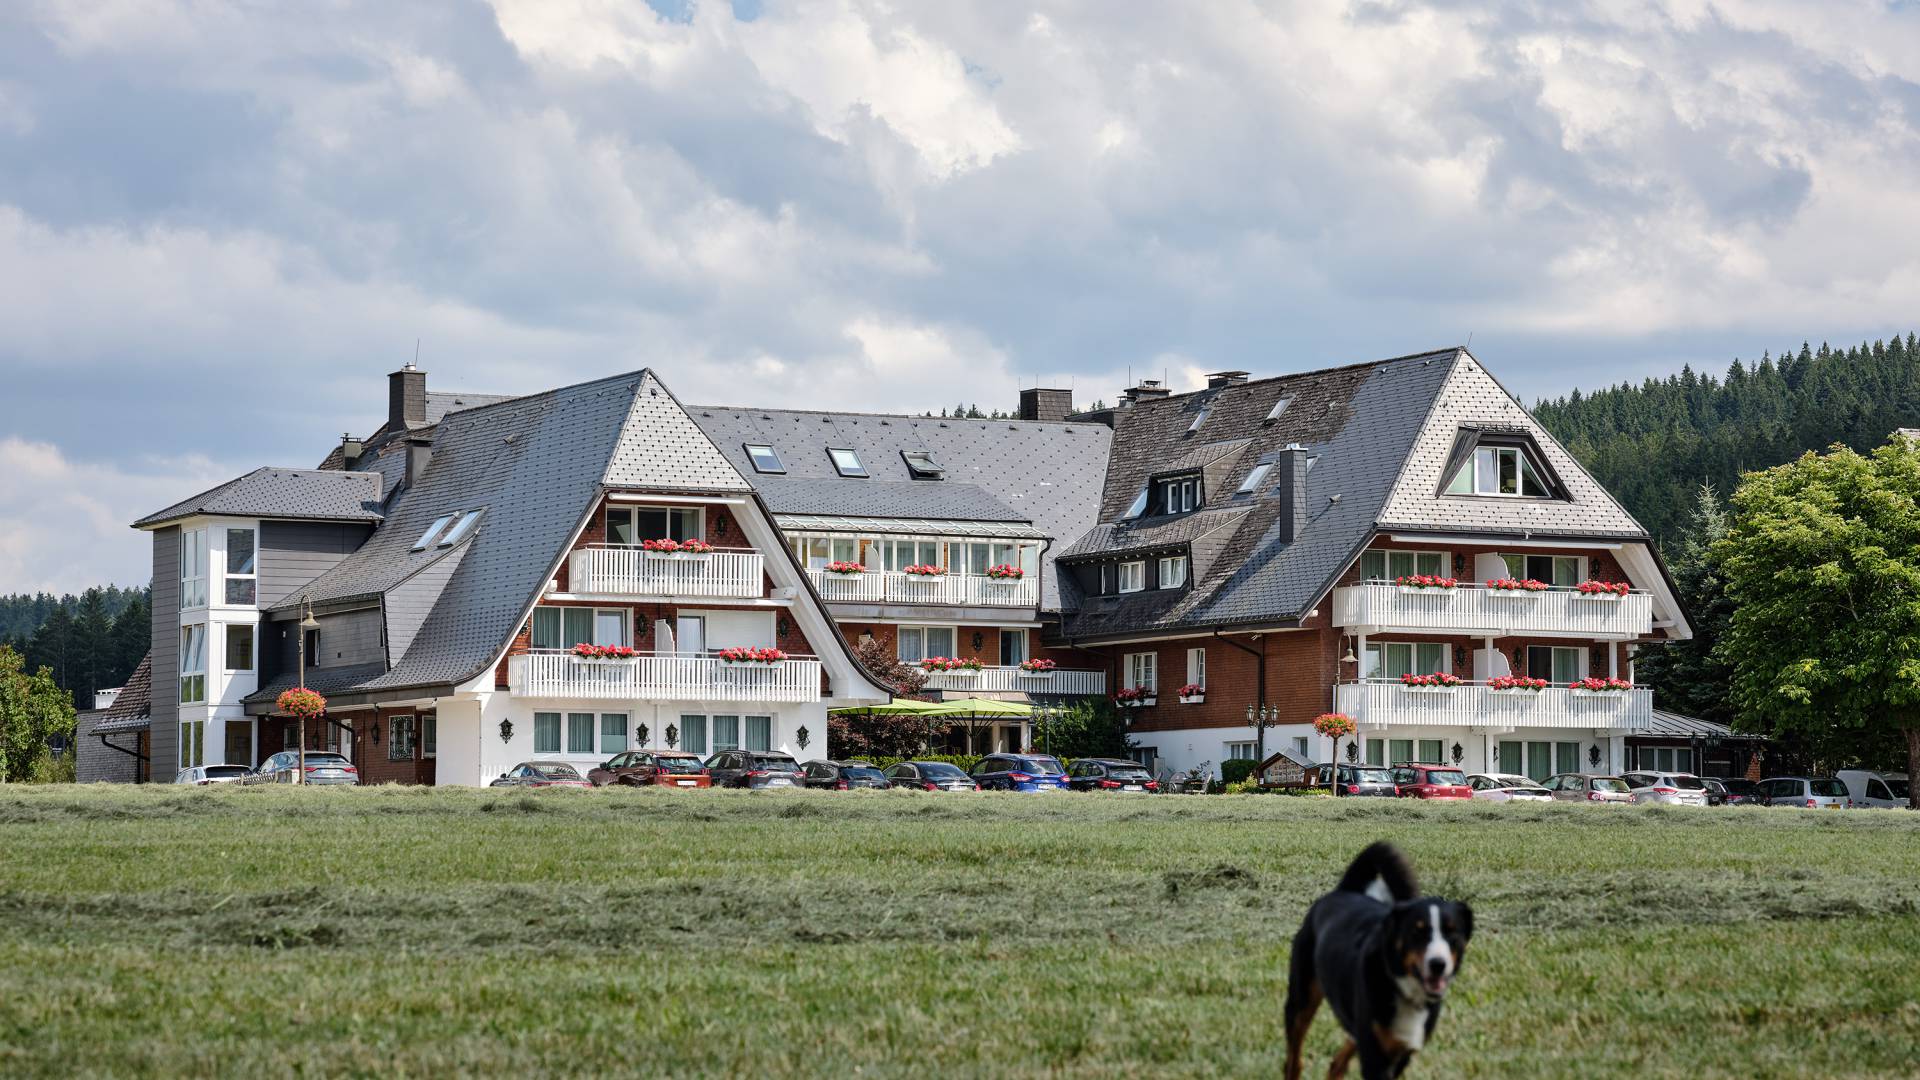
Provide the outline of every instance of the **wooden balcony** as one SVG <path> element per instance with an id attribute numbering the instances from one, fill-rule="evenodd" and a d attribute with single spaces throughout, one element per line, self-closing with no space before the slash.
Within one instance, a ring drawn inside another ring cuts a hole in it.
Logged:
<path id="1" fill-rule="evenodd" d="M 920 603 L 953 606 L 1020 607 L 1032 608 L 1038 605 L 1039 587 L 1035 577 L 1008 580 L 973 574 L 916 575 L 893 571 L 869 571 L 853 574 L 841 574 L 821 569 L 808 569 L 808 576 L 823 599 L 829 602 L 890 603 Z"/>
<path id="2" fill-rule="evenodd" d="M 509 658 L 509 689 L 518 696 L 606 701 L 687 701 L 799 703 L 819 701 L 821 694 L 821 664 L 817 659 L 801 658 L 769 663 L 728 663 L 704 654 L 646 655 L 625 659 L 582 659 L 569 652 L 537 651 Z"/>
<path id="3" fill-rule="evenodd" d="M 1344 628 L 1377 631 L 1422 631 L 1479 636 L 1539 635 L 1623 639 L 1642 637 L 1652 633 L 1651 597 L 1643 591 L 1593 597 L 1565 587 L 1539 592 L 1508 591 L 1463 584 L 1451 590 L 1406 588 L 1390 583 L 1370 582 L 1334 590 L 1334 625 Z"/>
<path id="4" fill-rule="evenodd" d="M 1017 691 L 1038 694 L 1084 695 L 1103 695 L 1106 691 L 1106 677 L 1104 671 L 1058 669 L 1044 673 L 1027 673 L 1015 666 L 988 666 L 978 672 L 956 671 L 927 673 L 927 688 L 947 691 L 992 691 L 996 692 Z"/>
<path id="5" fill-rule="evenodd" d="M 1392 680 L 1338 683 L 1335 695 L 1335 709 L 1354 718 L 1363 731 L 1389 726 L 1488 728 L 1499 730 L 1530 728 L 1579 728 L 1604 729 L 1623 734 L 1647 729 L 1651 723 L 1652 690 L 1643 688 L 1622 691 L 1586 692 L 1558 686 L 1538 691 L 1496 691 L 1482 684 L 1463 684 L 1454 688 L 1414 689 Z"/>
<path id="6" fill-rule="evenodd" d="M 700 555 L 648 552 L 638 547 L 618 545 L 591 545 L 571 552 L 569 567 L 569 591 L 577 595 L 631 597 L 641 596 L 702 597 L 753 599 L 765 596 L 764 555 L 751 549 L 718 550 Z"/>

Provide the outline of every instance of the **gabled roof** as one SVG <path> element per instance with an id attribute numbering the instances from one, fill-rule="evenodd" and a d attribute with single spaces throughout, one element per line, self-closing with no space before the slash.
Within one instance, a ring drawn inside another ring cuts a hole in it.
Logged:
<path id="1" fill-rule="evenodd" d="M 1073 552 L 1075 557 L 1125 549 L 1123 535 L 1153 538 L 1187 532 L 1196 557 L 1188 589 L 1081 598 L 1062 620 L 1069 637 L 1147 633 L 1172 628 L 1290 621 L 1308 610 L 1373 531 L 1375 520 L 1461 351 L 1449 349 L 1377 362 L 1283 376 L 1141 402 L 1117 412 L 1114 447 L 1102 499 L 1102 520 L 1110 529 Z M 1237 453 L 1230 468 L 1209 477 L 1206 508 L 1181 517 L 1141 519 L 1123 528 L 1114 528 L 1149 477 L 1168 471 L 1165 462 L 1180 462 L 1190 468 L 1213 449 L 1191 447 L 1187 429 L 1203 406 L 1209 414 L 1201 433 Z M 1280 541 L 1278 476 L 1270 472 L 1258 489 L 1243 496 L 1234 492 L 1252 469 L 1291 443 L 1303 444 L 1315 462 L 1307 478 L 1307 522 L 1292 544 Z M 1277 418 L 1268 419 L 1282 397 L 1290 402 Z"/>
<path id="2" fill-rule="evenodd" d="M 476 394 L 472 393 L 426 391 L 425 397 L 424 421 L 420 424 L 397 427 L 386 421 L 362 442 L 368 451 L 376 450 L 402 435 L 423 431 L 436 425 L 448 414 L 511 400 L 511 395 Z M 325 469 L 340 469 L 344 463 L 342 448 L 336 444 L 319 467 Z"/>
<path id="3" fill-rule="evenodd" d="M 150 725 L 151 679 L 151 650 L 136 666 L 112 704 L 94 714 L 100 719 L 90 730 L 89 734 L 108 734 L 146 730 Z"/>
<path id="4" fill-rule="evenodd" d="M 378 522 L 383 516 L 379 507 L 383 481 L 378 473 L 262 467 L 133 522 L 135 528 L 151 528 L 197 515 L 209 515 L 319 521 Z"/>
<path id="5" fill-rule="evenodd" d="M 1053 554 L 1076 540 L 1099 519 L 1099 486 L 1114 433 L 1101 423 L 973 419 L 695 405 L 686 409 L 738 471 L 780 512 L 872 517 L 1028 521 L 1053 539 L 1042 566 L 1042 609 L 1057 609 L 1060 595 L 1050 567 Z M 743 447 L 748 443 L 773 446 L 787 469 L 783 474 L 758 474 Z M 827 453 L 829 446 L 855 449 L 870 478 L 841 478 Z M 916 480 L 901 454 L 926 451 L 945 472 L 942 480 Z M 792 505 L 800 496 L 816 500 L 809 506 Z M 847 507 L 839 512 L 820 509 L 824 505 Z"/>

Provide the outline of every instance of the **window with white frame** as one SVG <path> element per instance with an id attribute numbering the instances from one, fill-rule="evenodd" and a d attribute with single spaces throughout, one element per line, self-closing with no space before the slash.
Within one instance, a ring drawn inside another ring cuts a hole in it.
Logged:
<path id="1" fill-rule="evenodd" d="M 208 570 L 207 529 L 192 529 L 181 532 L 179 550 L 180 590 L 179 604 L 182 609 L 187 609 L 208 606 L 207 576 Z"/>
<path id="2" fill-rule="evenodd" d="M 1124 657 L 1124 668 L 1127 687 L 1143 687 L 1150 691 L 1157 691 L 1157 653 L 1151 652 L 1128 653 Z"/>
<path id="3" fill-rule="evenodd" d="M 1253 492 L 1259 487 L 1271 470 L 1273 462 L 1262 462 L 1255 465 L 1243 480 L 1236 490 L 1236 494 L 1247 494 Z"/>
<path id="4" fill-rule="evenodd" d="M 1309 741 L 1308 737 L 1302 736 L 1297 736 L 1292 739 L 1293 748 L 1296 754 L 1304 758 L 1308 756 L 1309 752 Z"/>
<path id="5" fill-rule="evenodd" d="M 572 712 L 567 714 L 567 754 L 592 754 L 594 749 L 595 726 L 598 720 L 595 714 L 588 712 Z"/>
<path id="6" fill-rule="evenodd" d="M 1206 649 L 1202 648 L 1187 648 L 1186 653 L 1186 661 L 1187 665 L 1186 682 L 1203 688 L 1207 685 L 1206 680 Z"/>
<path id="7" fill-rule="evenodd" d="M 772 751 L 772 717 L 762 715 L 749 715 L 744 717 L 746 749 L 750 751 Z"/>
<path id="8" fill-rule="evenodd" d="M 226 605 L 251 606 L 256 603 L 257 587 L 256 561 L 257 557 L 256 531 L 251 528 L 227 528 L 225 532 L 226 549 L 223 600 Z"/>
<path id="9" fill-rule="evenodd" d="M 628 716 L 624 713 L 601 713 L 600 718 L 600 733 L 599 754 L 608 755 L 623 752 L 628 749 Z"/>
<path id="10" fill-rule="evenodd" d="M 1145 586 L 1144 575 L 1145 561 L 1132 561 L 1117 564 L 1117 593 L 1128 593 L 1142 591 Z"/>
<path id="11" fill-rule="evenodd" d="M 535 755 L 546 754 L 557 754 L 561 752 L 561 714 L 557 712 L 535 712 L 533 717 L 534 723 L 534 751 Z"/>
<path id="12" fill-rule="evenodd" d="M 607 543 L 620 546 L 635 546 L 650 540 L 666 539 L 681 540 L 704 538 L 704 509 L 699 507 L 641 506 L 616 506 L 609 506 L 606 512 Z"/>
<path id="13" fill-rule="evenodd" d="M 1446 486 L 1446 494 L 1517 497 L 1551 497 L 1553 493 L 1527 451 L 1518 445 L 1481 445 L 1475 447 L 1471 456 L 1460 468 Z"/>
<path id="14" fill-rule="evenodd" d="M 1252 741 L 1225 743 L 1226 760 L 1254 760 L 1256 756 L 1256 743 Z"/>
<path id="15" fill-rule="evenodd" d="M 1289 406 L 1292 400 L 1290 396 L 1282 396 L 1275 403 L 1265 418 L 1266 422 L 1270 423 L 1280 418 Z"/>
<path id="16" fill-rule="evenodd" d="M 179 735 L 180 768 L 184 769 L 198 767 L 204 763 L 204 749 L 205 721 L 191 721 L 181 723 Z"/>
<path id="17" fill-rule="evenodd" d="M 249 624 L 223 624 L 225 669 L 229 672 L 252 672 L 255 668 L 255 627 Z"/>
<path id="18" fill-rule="evenodd" d="M 1004 666 L 1016 666 L 1030 658 L 1028 631 L 1024 628 L 1002 628 L 999 632 L 999 663 Z"/>
<path id="19" fill-rule="evenodd" d="M 481 510 L 466 511 L 439 539 L 436 546 L 442 548 L 450 547 L 461 540 L 475 528 L 484 514 Z"/>
<path id="20" fill-rule="evenodd" d="M 897 629 L 897 656 L 901 661 L 916 662 L 931 656 L 950 657 L 957 655 L 957 628 L 952 626 L 903 626 Z"/>
<path id="21" fill-rule="evenodd" d="M 715 752 L 741 749 L 740 732 L 740 716 L 732 714 L 716 714 L 710 717 L 711 725 L 712 748 Z"/>
<path id="22" fill-rule="evenodd" d="M 769 444 L 745 444 L 745 449 L 756 472 L 767 474 L 778 474 L 786 472 L 785 466 L 776 449 Z"/>
<path id="23" fill-rule="evenodd" d="M 540 650 L 566 650 L 580 644 L 611 645 L 629 645 L 630 620 L 626 608 L 605 609 L 549 606 L 537 606 L 532 618 L 531 647 Z"/>
<path id="24" fill-rule="evenodd" d="M 1539 555 L 1507 553 L 1501 555 L 1509 575 L 1518 578 L 1538 580 L 1554 586 L 1573 587 L 1585 579 L 1581 557 L 1573 556 Z"/>
<path id="25" fill-rule="evenodd" d="M 207 643 L 207 624 L 188 624 L 181 627 L 179 698 L 181 704 L 200 703 L 206 701 Z"/>
<path id="26" fill-rule="evenodd" d="M 395 715 L 388 720 L 388 760 L 393 761 L 412 761 L 415 756 L 415 717 L 411 715 Z"/>
<path id="27" fill-rule="evenodd" d="M 1157 480 L 1158 498 L 1157 502 L 1159 514 L 1185 513 L 1198 508 L 1201 503 L 1201 479 L 1196 475 Z"/>
<path id="28" fill-rule="evenodd" d="M 1447 644 L 1439 642 L 1369 642 L 1363 660 L 1362 678 L 1398 680 L 1402 675 L 1443 673 L 1449 671 Z"/>
<path id="29" fill-rule="evenodd" d="M 1186 584 L 1188 565 L 1188 557 L 1184 555 L 1160 558 L 1159 563 L 1159 588 L 1164 589 L 1180 588 Z"/>
<path id="30" fill-rule="evenodd" d="M 828 452 L 835 468 L 840 476 L 850 478 L 864 478 L 869 475 L 853 448 L 829 448 Z"/>
<path id="31" fill-rule="evenodd" d="M 681 746 L 686 752 L 702 755 L 707 754 L 709 750 L 707 716 L 700 714 L 683 714 L 679 717 Z"/>
<path id="32" fill-rule="evenodd" d="M 903 571 L 909 566 L 918 565 L 942 566 L 940 544 L 937 540 L 890 538 L 878 542 L 882 552 L 883 569 L 896 572 Z"/>
<path id="33" fill-rule="evenodd" d="M 1570 683 L 1582 679 L 1586 653 L 1585 649 L 1574 647 L 1529 646 L 1527 654 L 1527 674 L 1534 678 L 1543 678 L 1555 683 Z"/>
<path id="34" fill-rule="evenodd" d="M 447 525 L 451 523 L 458 513 L 439 516 L 426 529 L 416 541 L 411 550 L 416 552 L 424 550 L 433 545 Z"/>
<path id="35" fill-rule="evenodd" d="M 1368 581 L 1394 581 L 1403 576 L 1422 575 L 1446 575 L 1449 558 L 1448 552 L 1378 549 L 1363 551 L 1361 558 L 1361 578 Z"/>
<path id="36" fill-rule="evenodd" d="M 1149 498 L 1150 489 L 1148 485 L 1143 484 L 1136 496 L 1121 516 L 1125 519 L 1132 519 L 1140 517 L 1145 513 Z"/>
<path id="37" fill-rule="evenodd" d="M 804 566 L 814 570 L 824 569 L 829 562 L 859 562 L 859 537 L 847 536 L 798 536 L 790 538 L 790 545 Z"/>

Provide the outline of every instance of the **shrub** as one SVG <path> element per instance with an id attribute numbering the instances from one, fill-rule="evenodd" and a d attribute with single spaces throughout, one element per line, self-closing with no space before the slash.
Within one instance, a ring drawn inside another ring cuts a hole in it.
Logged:
<path id="1" fill-rule="evenodd" d="M 1224 782 L 1230 785 L 1247 781 L 1257 768 L 1258 762 L 1247 759 L 1230 759 L 1221 762 L 1220 769 L 1221 777 Z"/>
<path id="2" fill-rule="evenodd" d="M 970 771 L 974 765 L 978 763 L 984 755 L 917 754 L 902 756 L 865 756 L 860 759 L 873 762 L 877 768 L 884 769 L 903 761 L 919 761 L 942 762 L 954 765 L 964 771 Z"/>

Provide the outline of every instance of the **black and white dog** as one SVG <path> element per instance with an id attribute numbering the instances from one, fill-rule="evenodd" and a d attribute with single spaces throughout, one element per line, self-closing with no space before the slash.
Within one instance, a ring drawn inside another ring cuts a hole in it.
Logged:
<path id="1" fill-rule="evenodd" d="M 1399 1077 L 1433 1033 L 1446 991 L 1457 971 L 1473 927 L 1472 912 L 1466 904 L 1419 896 L 1415 878 L 1402 855 L 1383 841 L 1361 851 L 1334 889 L 1314 902 L 1293 942 L 1285 1017 L 1287 1044 L 1286 1079 L 1300 1080 L 1303 1043 L 1320 1004 L 1324 999 L 1349 1036 L 1330 1067 L 1329 1080 L 1342 1078 L 1357 1052 L 1364 1080 Z"/>

